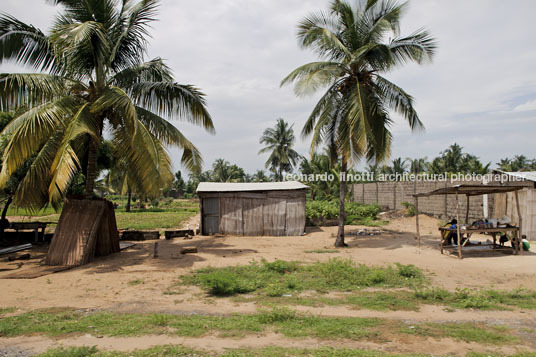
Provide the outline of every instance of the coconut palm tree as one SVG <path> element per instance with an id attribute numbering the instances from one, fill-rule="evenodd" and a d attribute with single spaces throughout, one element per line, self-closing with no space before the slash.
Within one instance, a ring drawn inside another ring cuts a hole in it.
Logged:
<path id="1" fill-rule="evenodd" d="M 268 182 L 269 180 L 269 178 L 264 171 L 265 170 L 257 170 L 252 176 L 252 182 Z"/>
<path id="2" fill-rule="evenodd" d="M 397 175 L 395 174 L 399 174 L 401 175 L 405 173 L 407 168 L 406 162 L 407 160 L 400 157 L 399 158 L 393 159 L 392 162 L 391 173 Z"/>
<path id="3" fill-rule="evenodd" d="M 278 118 L 275 128 L 269 128 L 265 129 L 259 143 L 267 145 L 257 154 L 270 153 L 269 157 L 265 164 L 265 167 L 270 169 L 276 176 L 277 181 L 283 181 L 283 172 L 292 172 L 293 169 L 298 163 L 300 156 L 293 148 L 295 142 L 295 138 L 293 129 L 293 125 L 289 126 L 282 118 Z"/>
<path id="4" fill-rule="evenodd" d="M 232 165 L 227 161 L 221 158 L 214 161 L 211 180 L 215 182 L 244 182 L 246 177 L 244 170 L 235 164 Z"/>
<path id="5" fill-rule="evenodd" d="M 301 47 L 313 50 L 322 61 L 309 63 L 295 69 L 282 81 L 282 85 L 295 83 L 295 95 L 303 96 L 327 87 L 325 92 L 311 113 L 302 130 L 303 137 L 312 136 L 311 152 L 322 143 L 335 146 L 341 165 L 339 228 L 335 246 L 344 246 L 344 202 L 346 187 L 344 176 L 348 168 L 363 158 L 381 163 L 390 153 L 391 135 L 389 128 L 392 122 L 390 111 L 394 111 L 404 116 L 412 130 L 424 127 L 413 106 L 413 98 L 401 88 L 385 78 L 382 74 L 408 62 L 421 63 L 432 58 L 436 46 L 434 41 L 427 31 L 420 30 L 408 36 L 401 36 L 399 32 L 400 19 L 406 7 L 406 3 L 402 4 L 385 0 L 360 0 L 355 7 L 345 1 L 333 0 L 328 11 L 315 13 L 303 19 L 298 25 L 298 39 Z"/>
<path id="6" fill-rule="evenodd" d="M 80 170 L 84 172 L 86 196 L 93 195 L 97 170 L 96 153 L 105 135 L 114 142 L 115 156 L 124 159 L 139 191 L 149 193 L 158 191 L 163 184 L 172 180 L 171 165 L 165 144 L 183 148 L 182 163 L 189 169 L 199 168 L 202 161 L 198 149 L 165 118 L 178 118 L 203 127 L 209 132 L 214 133 L 212 120 L 206 108 L 204 95 L 195 86 L 176 83 L 169 67 L 159 58 L 145 61 L 149 27 L 156 18 L 159 0 L 51 0 L 54 4 L 63 6 L 48 34 L 9 15 L 0 15 L 0 63 L 8 61 L 35 68 L 39 73 L 0 75 L 0 110 L 9 110 L 24 105 L 29 108 L 5 128 L 3 133 L 12 136 L 4 151 L 0 185 L 4 185 L 11 174 L 31 156 L 36 155 L 35 161 L 20 185 L 14 199 L 17 205 L 38 208 L 50 203 L 57 208 L 73 176 Z"/>
<path id="7" fill-rule="evenodd" d="M 425 172 L 428 170 L 429 164 L 427 160 L 427 156 L 422 158 L 416 158 L 414 159 L 408 158 L 405 160 L 410 162 L 410 167 L 409 172 L 415 174 L 417 174 Z"/>

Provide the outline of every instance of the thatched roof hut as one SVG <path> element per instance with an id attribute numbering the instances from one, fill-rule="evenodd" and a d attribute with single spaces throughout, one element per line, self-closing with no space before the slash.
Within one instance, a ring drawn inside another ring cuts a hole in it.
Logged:
<path id="1" fill-rule="evenodd" d="M 197 189 L 197 193 L 200 198 L 201 214 L 201 234 L 222 234 L 252 236 L 292 236 L 303 235 L 305 228 L 305 206 L 307 186 L 295 181 L 267 183 L 200 183 Z"/>

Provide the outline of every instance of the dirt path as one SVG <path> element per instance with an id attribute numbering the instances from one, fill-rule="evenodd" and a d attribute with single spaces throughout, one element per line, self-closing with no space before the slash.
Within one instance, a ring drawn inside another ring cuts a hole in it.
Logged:
<path id="1" fill-rule="evenodd" d="M 181 295 L 169 295 L 163 294 L 176 283 L 179 276 L 192 270 L 210 266 L 223 266 L 244 264 L 264 258 L 270 261 L 276 259 L 293 260 L 305 262 L 323 261 L 335 257 L 351 258 L 355 261 L 370 265 L 380 265 L 396 263 L 414 264 L 428 273 L 434 284 L 453 290 L 457 287 L 491 287 L 499 289 L 510 289 L 521 287 L 536 289 L 536 255 L 532 253 L 524 256 L 505 255 L 500 253 L 466 258 L 462 260 L 438 253 L 437 220 L 422 216 L 423 245 L 421 251 L 416 248 L 414 236 L 414 220 L 410 218 L 399 219 L 384 228 L 387 232 L 379 236 L 362 236 L 348 235 L 349 248 L 328 254 L 306 253 L 315 250 L 332 249 L 336 227 L 315 228 L 303 237 L 213 237 L 197 236 L 190 240 L 159 240 L 159 259 L 152 258 L 153 241 L 139 242 L 134 247 L 117 254 L 97 259 L 88 265 L 34 279 L 1 279 L 17 266 L 18 262 L 0 262 L 0 287 L 3 294 L 0 307 L 23 307 L 28 310 L 56 306 L 67 306 L 79 308 L 110 308 L 118 305 L 145 304 L 163 309 L 182 309 L 199 300 L 199 289 L 185 288 Z M 21 269 L 30 269 L 44 257 L 46 248 L 40 253 L 32 253 L 33 259 L 25 262 Z M 180 249 L 185 246 L 197 246 L 199 254 L 181 255 Z M 347 227 L 347 232 L 356 231 L 359 227 Z M 191 219 L 190 227 L 194 226 L 196 217 Z M 133 286 L 132 281 L 142 282 Z"/>
<path id="2" fill-rule="evenodd" d="M 0 307 L 18 307 L 23 311 L 53 307 L 65 307 L 103 309 L 119 312 L 146 312 L 253 313 L 258 308 L 252 303 L 236 303 L 228 299 L 207 299 L 198 287 L 181 287 L 169 295 L 170 288 L 177 283 L 178 277 L 195 269 L 211 266 L 216 267 L 243 264 L 264 258 L 270 261 L 278 259 L 306 262 L 323 261 L 336 257 L 348 258 L 367 265 L 380 265 L 396 263 L 413 264 L 425 271 L 434 284 L 448 289 L 480 287 L 502 289 L 526 288 L 536 290 L 536 254 L 531 252 L 522 257 L 498 253 L 469 255 L 461 261 L 451 256 L 439 254 L 438 247 L 438 220 L 421 215 L 422 248 L 416 248 L 414 218 L 397 219 L 381 229 L 385 232 L 378 236 L 358 236 L 349 234 L 363 227 L 351 226 L 346 227 L 349 248 L 339 249 L 337 253 L 306 253 L 316 250 L 333 250 L 336 227 L 311 228 L 304 237 L 275 237 L 197 236 L 190 240 L 159 240 L 159 259 L 152 258 L 154 241 L 137 242 L 135 247 L 111 256 L 100 258 L 85 266 L 34 279 L 1 279 L 12 269 L 17 269 L 16 262 L 0 261 L 0 289 L 2 296 Z M 315 315 L 334 316 L 376 317 L 415 321 L 467 321 L 506 322 L 517 325 L 536 320 L 536 311 L 465 311 L 446 312 L 439 306 L 422 306 L 420 312 L 352 310 L 342 307 L 295 307 L 300 311 L 307 311 Z M 474 347 L 483 352 L 488 351 L 483 347 L 443 339 L 430 341 L 410 341 L 404 344 L 397 340 L 381 346 L 355 345 L 361 348 L 389 348 L 401 352 L 437 351 L 457 353 Z M 200 339 L 172 338 L 179 343 L 206 346 L 215 343 L 213 349 L 226 348 L 228 342 L 233 347 L 262 341 L 263 345 L 270 345 L 270 335 L 240 340 L 222 339 L 213 336 Z M 32 252 L 32 258 L 18 269 L 30 269 L 44 257 L 46 250 L 44 246 L 41 252 Z M 99 346 L 107 341 L 114 343 L 120 341 L 81 336 L 64 343 L 82 343 L 84 338 L 95 340 Z M 144 343 L 162 344 L 173 337 L 159 336 L 138 339 Z M 44 337 L 24 337 L 17 341 L 41 341 L 45 349 L 55 341 Z M 273 341 L 309 347 L 313 346 L 304 340 L 287 341 L 276 335 Z M 198 246 L 199 254 L 180 255 L 183 246 Z M 199 219 L 197 215 L 184 224 L 194 229 Z M 127 342 L 124 346 L 136 346 Z"/>
<path id="3" fill-rule="evenodd" d="M 254 335 L 241 338 L 225 338 L 209 335 L 198 338 L 182 337 L 175 337 L 164 335 L 152 335 L 133 337 L 98 337 L 87 335 L 58 339 L 54 339 L 42 336 L 38 336 L 7 338 L 0 338 L 0 345 L 7 349 L 13 348 L 34 353 L 41 353 L 51 348 L 74 346 L 95 346 L 101 350 L 130 351 L 138 349 L 146 349 L 160 345 L 181 345 L 196 349 L 220 352 L 230 349 L 249 348 L 260 348 L 270 346 L 275 346 L 287 348 L 316 348 L 325 347 L 361 349 L 403 353 L 428 353 L 432 351 L 439 352 L 443 355 L 450 355 L 465 356 L 467 352 L 490 353 L 508 355 L 523 351 L 530 352 L 536 351 L 528 347 L 509 346 L 495 347 L 486 346 L 472 342 L 467 342 L 445 338 L 439 339 L 409 335 L 403 336 L 389 336 L 389 341 L 385 342 L 339 340 L 326 341 L 308 338 L 304 339 L 288 339 L 276 333 L 268 333 L 260 335 Z"/>

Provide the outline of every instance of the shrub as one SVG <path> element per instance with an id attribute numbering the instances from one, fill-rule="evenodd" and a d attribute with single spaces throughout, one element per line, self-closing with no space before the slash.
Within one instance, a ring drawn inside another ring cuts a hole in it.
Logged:
<path id="1" fill-rule="evenodd" d="M 356 263 L 350 259 L 335 258 L 327 261 L 308 264 L 278 260 L 270 263 L 264 260 L 260 263 L 254 262 L 247 265 L 217 268 L 207 268 L 199 270 L 192 274 L 182 276 L 183 283 L 200 285 L 213 295 L 232 295 L 262 290 L 264 294 L 271 296 L 280 296 L 291 291 L 315 290 L 320 291 L 351 291 L 370 286 L 398 287 L 403 286 L 413 287 L 422 285 L 426 280 L 420 270 L 414 266 L 384 267 L 369 267 L 365 265 Z M 401 275 L 401 268 L 404 275 Z"/>
<path id="2" fill-rule="evenodd" d="M 384 271 L 378 270 L 376 271 L 372 271 L 369 275 L 369 279 L 372 284 L 370 285 L 375 285 L 383 283 L 386 281 L 386 275 Z"/>
<path id="3" fill-rule="evenodd" d="M 279 297 L 286 293 L 284 286 L 277 284 L 269 284 L 265 289 L 266 295 L 272 297 Z"/>
<path id="4" fill-rule="evenodd" d="M 256 290 L 256 287 L 244 281 L 239 280 L 236 275 L 224 270 L 220 270 L 207 273 L 200 276 L 200 281 L 202 285 L 209 289 L 209 292 L 214 295 L 223 296 L 250 292 Z"/>
<path id="5" fill-rule="evenodd" d="M 269 271 L 273 271 L 278 273 L 281 274 L 289 273 L 297 270 L 298 264 L 295 262 L 289 262 L 281 260 L 274 260 L 276 261 L 270 263 L 263 259 L 262 262 L 263 266 Z"/>
<path id="6" fill-rule="evenodd" d="M 406 278 L 418 278 L 422 277 L 422 271 L 418 268 L 413 265 L 414 264 L 404 265 L 399 263 L 395 263 L 396 267 L 397 265 L 398 273 L 399 275 Z"/>
<path id="7" fill-rule="evenodd" d="M 317 201 L 307 201 L 306 206 L 306 217 L 309 224 L 318 225 L 324 224 L 329 221 L 337 219 L 339 214 L 339 204 L 338 200 L 326 201 L 315 200 Z M 346 215 L 345 224 L 358 224 L 364 221 L 368 221 L 376 219 L 377 214 L 381 211 L 379 205 L 368 205 L 352 202 L 345 202 L 345 213 Z"/>
<path id="8" fill-rule="evenodd" d="M 411 216 L 415 216 L 416 212 L 414 204 L 407 202 L 402 202 L 401 204 L 405 207 L 408 215 Z"/>

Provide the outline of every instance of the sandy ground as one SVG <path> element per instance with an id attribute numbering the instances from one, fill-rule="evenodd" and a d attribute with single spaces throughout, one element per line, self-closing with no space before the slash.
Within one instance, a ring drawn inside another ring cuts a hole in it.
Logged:
<path id="1" fill-rule="evenodd" d="M 276 259 L 310 262 L 337 257 L 349 258 L 368 265 L 380 265 L 396 263 L 413 264 L 424 270 L 435 284 L 452 290 L 458 287 L 491 287 L 499 289 L 525 288 L 536 289 L 536 254 L 529 252 L 522 257 L 500 252 L 468 253 L 463 260 L 439 252 L 438 220 L 420 215 L 422 237 L 420 250 L 415 239 L 415 219 L 408 217 L 393 220 L 389 225 L 379 228 L 385 232 L 377 236 L 346 235 L 349 247 L 332 254 L 304 253 L 315 249 L 332 249 L 337 227 L 310 228 L 303 237 L 275 237 L 197 236 L 190 240 L 159 240 L 159 258 L 152 258 L 154 241 L 136 242 L 136 246 L 111 256 L 100 258 L 85 266 L 33 279 L 1 279 L 17 267 L 17 262 L 0 261 L 0 307 L 18 307 L 21 311 L 53 307 L 71 307 L 83 309 L 107 309 L 124 312 L 211 313 L 256 312 L 256 306 L 250 303 L 238 304 L 227 299 L 207 299 L 197 287 L 183 287 L 180 295 L 165 295 L 165 291 L 175 284 L 180 275 L 201 267 L 244 264 L 264 258 L 270 261 Z M 425 306 L 418 312 L 397 311 L 383 312 L 332 307 L 317 308 L 301 307 L 296 309 L 326 316 L 369 316 L 418 321 L 506 321 L 523 326 L 536 320 L 536 312 L 507 311 L 503 312 L 467 311 L 447 312 L 436 306 Z M 232 342 L 216 337 L 190 339 L 161 336 L 157 338 L 142 337 L 143 343 L 133 344 L 126 340 L 106 338 L 98 339 L 86 335 L 66 340 L 61 343 L 80 345 L 92 340 L 90 345 L 136 348 L 145 348 L 155 344 L 176 343 L 219 350 Z M 438 351 L 457 354 L 469 350 L 487 352 L 486 347 L 450 341 L 449 339 L 435 340 L 413 338 L 400 344 L 398 340 L 384 346 L 382 350 L 426 352 Z M 312 346 L 306 341 L 286 340 L 277 335 L 270 343 L 270 335 L 257 339 L 232 340 L 233 347 L 246 346 L 269 345 L 275 341 L 281 346 Z M 33 350 L 43 350 L 59 342 L 40 336 L 30 338 L 0 339 L 0 346 L 33 342 Z M 45 254 L 32 252 L 33 258 L 16 270 L 31 269 Z M 180 249 L 185 246 L 197 246 L 198 254 L 180 255 Z M 342 345 L 364 348 L 379 348 L 368 343 L 354 343 L 346 342 Z M 347 226 L 345 232 L 350 233 L 364 227 Z M 194 227 L 199 218 L 195 217 L 187 223 Z M 144 282 L 135 286 L 128 283 L 138 279 Z M 472 237 L 477 241 L 487 237 Z"/>

